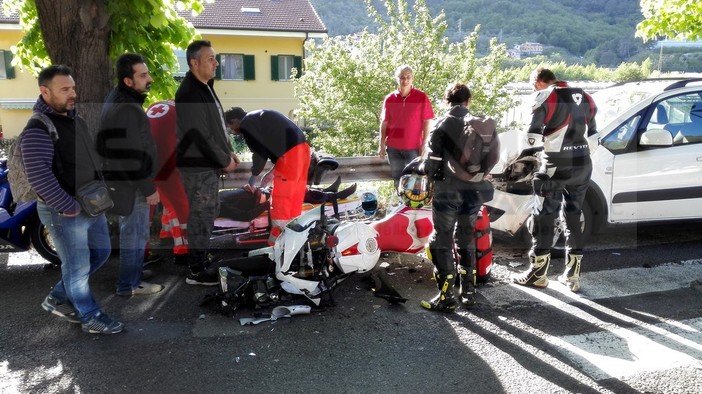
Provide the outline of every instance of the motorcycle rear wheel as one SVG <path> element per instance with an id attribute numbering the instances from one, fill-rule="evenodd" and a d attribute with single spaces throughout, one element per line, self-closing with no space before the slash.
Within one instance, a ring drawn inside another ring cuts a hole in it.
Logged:
<path id="1" fill-rule="evenodd" d="M 60 266 L 61 262 L 59 257 L 56 251 L 52 240 L 47 228 L 38 219 L 30 225 L 30 236 L 33 248 L 37 251 L 37 253 L 53 265 Z"/>

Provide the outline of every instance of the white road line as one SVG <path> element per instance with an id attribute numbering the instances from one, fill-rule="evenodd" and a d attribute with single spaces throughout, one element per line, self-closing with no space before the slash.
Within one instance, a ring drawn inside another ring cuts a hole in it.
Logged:
<path id="1" fill-rule="evenodd" d="M 596 380 L 606 379 L 611 377 L 622 378 L 648 372 L 667 370 L 674 368 L 696 365 L 702 367 L 702 352 L 695 346 L 688 346 L 682 342 L 697 344 L 702 343 L 702 318 L 684 320 L 685 325 L 694 329 L 693 331 L 682 330 L 662 323 L 655 327 L 667 332 L 667 335 L 661 335 L 646 327 L 638 327 L 631 329 L 616 327 L 612 329 L 588 334 L 562 337 L 558 338 L 562 349 L 571 359 L 579 364 L 584 372 Z"/>
<path id="2" fill-rule="evenodd" d="M 493 323 L 472 314 L 459 310 L 459 314 L 481 328 L 497 335 L 501 341 L 505 341 L 519 347 L 524 353 L 517 355 L 506 352 L 503 344 L 497 345 L 459 322 L 449 322 L 462 343 L 489 365 L 506 393 L 549 392 L 554 393 L 563 391 L 558 382 L 551 381 L 529 368 L 524 368 L 524 363 L 535 364 L 541 363 L 550 365 L 554 369 L 576 380 L 585 386 L 591 387 L 594 391 L 605 394 L 613 392 L 602 387 L 585 371 L 579 370 L 563 362 L 542 349 L 525 342 L 520 335 L 515 335 Z M 545 336 L 543 332 L 516 320 L 500 317 L 501 323 L 536 336 Z M 514 379 L 514 371 L 520 371 L 520 378 Z M 529 354 L 534 359 L 529 359 Z"/>
<path id="3" fill-rule="evenodd" d="M 649 268 L 630 268 L 591 272 L 587 272 L 587 262 L 584 258 L 583 267 L 586 272 L 581 273 L 582 290 L 580 296 L 591 299 L 597 299 L 635 295 L 652 292 L 673 290 L 689 286 L 691 282 L 702 279 L 702 260 L 698 259 L 684 261 L 680 263 L 672 263 Z"/>
<path id="4" fill-rule="evenodd" d="M 569 358 L 581 367 L 583 371 L 596 380 L 614 377 L 621 378 L 637 374 L 693 365 L 702 366 L 702 318 L 679 321 L 673 321 L 646 313 L 646 317 L 659 320 L 656 324 L 651 324 L 623 314 L 603 306 L 592 299 L 628 296 L 656 291 L 667 291 L 687 287 L 694 281 L 702 279 L 702 260 L 691 260 L 680 263 L 650 268 L 632 268 L 583 274 L 583 294 L 574 294 L 562 285 L 554 281 L 546 291 L 514 285 L 511 288 L 582 320 L 586 325 L 597 327 L 600 331 L 587 334 L 557 337 L 551 337 L 551 341 Z M 630 324 L 634 328 L 625 328 L 609 321 L 604 321 L 588 312 L 590 309 Z M 573 304 L 551 295 L 550 291 L 557 291 L 574 302 Z M 634 282 L 637 286 L 631 286 L 629 282 Z"/>

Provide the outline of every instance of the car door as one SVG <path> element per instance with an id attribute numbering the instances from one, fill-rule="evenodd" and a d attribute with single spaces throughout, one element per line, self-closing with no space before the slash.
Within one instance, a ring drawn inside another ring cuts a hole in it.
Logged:
<path id="1" fill-rule="evenodd" d="M 702 105 L 700 91 L 676 96 L 653 102 L 647 109 L 639 114 L 640 123 L 631 137 L 626 149 L 614 154 L 612 165 L 612 181 L 610 207 L 610 219 L 614 222 L 629 222 L 682 219 L 702 217 L 702 138 L 687 138 L 679 133 L 684 129 L 697 128 L 692 123 L 691 110 L 698 101 Z M 641 143 L 641 135 L 651 130 L 659 134 L 663 130 L 669 131 L 671 139 L 669 143 L 658 145 L 646 145 Z M 698 129 L 696 133 L 702 137 L 702 130 Z"/>

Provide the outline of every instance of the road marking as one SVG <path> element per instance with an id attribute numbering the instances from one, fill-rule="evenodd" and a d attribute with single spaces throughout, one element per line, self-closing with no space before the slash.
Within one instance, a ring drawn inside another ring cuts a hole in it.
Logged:
<path id="1" fill-rule="evenodd" d="M 581 273 L 581 281 L 583 286 L 580 296 L 590 299 L 598 299 L 636 295 L 657 291 L 668 291 L 688 287 L 692 281 L 702 280 L 702 259 L 694 259 L 647 268 L 630 268 Z M 583 267 L 587 268 L 585 260 Z"/>
<path id="2" fill-rule="evenodd" d="M 681 321 L 691 330 L 684 330 L 676 326 L 663 323 L 650 327 L 636 327 L 632 329 L 614 327 L 608 330 L 588 334 L 560 337 L 560 347 L 567 356 L 580 365 L 582 371 L 596 380 L 611 378 L 622 378 L 648 372 L 659 371 L 694 365 L 702 366 L 700 359 L 702 352 L 699 348 L 702 341 L 702 318 Z M 655 331 L 664 331 L 663 335 Z"/>
<path id="3" fill-rule="evenodd" d="M 9 267 L 16 266 L 48 264 L 48 261 L 42 258 L 38 253 L 32 250 L 25 252 L 15 252 L 7 254 L 7 266 Z"/>
<path id="4" fill-rule="evenodd" d="M 584 372 L 596 380 L 628 377 L 646 372 L 659 371 L 694 365 L 702 368 L 702 318 L 679 321 L 671 320 L 645 313 L 646 318 L 658 320 L 655 324 L 648 323 L 608 308 L 594 301 L 598 299 L 630 296 L 655 291 L 667 291 L 688 287 L 692 282 L 702 279 L 702 260 L 690 260 L 675 264 L 669 264 L 652 268 L 631 268 L 587 273 L 583 275 L 583 294 L 575 294 L 559 283 L 552 281 L 547 291 L 515 285 L 510 287 L 583 321 L 586 325 L 597 327 L 599 331 L 586 334 L 556 337 L 551 337 L 552 343 L 566 356 L 581 367 Z M 628 327 L 622 327 L 622 323 L 612 323 L 615 319 L 625 323 Z M 597 316 L 610 315 L 606 322 Z M 532 326 L 529 331 L 544 333 Z M 597 311 L 596 315 L 588 311 Z M 561 294 L 554 295 L 554 291 Z"/>

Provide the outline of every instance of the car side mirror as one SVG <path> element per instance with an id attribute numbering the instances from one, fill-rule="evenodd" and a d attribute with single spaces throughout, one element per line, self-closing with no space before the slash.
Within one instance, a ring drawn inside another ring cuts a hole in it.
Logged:
<path id="1" fill-rule="evenodd" d="M 671 133 L 667 130 L 663 129 L 651 129 L 644 132 L 641 136 L 639 142 L 641 146 L 673 146 L 673 137 Z"/>

